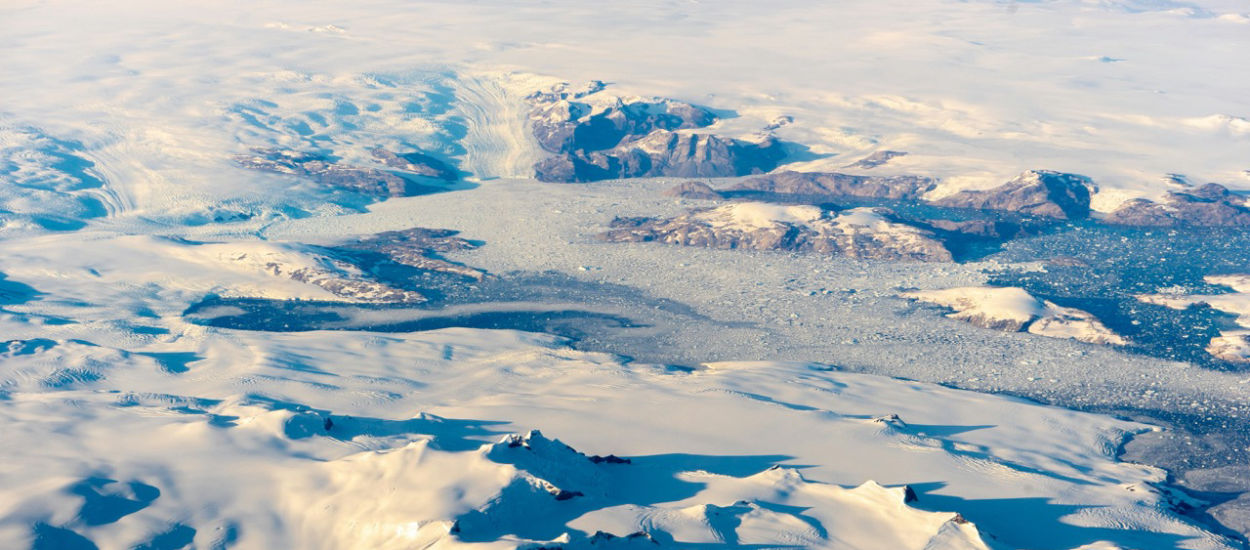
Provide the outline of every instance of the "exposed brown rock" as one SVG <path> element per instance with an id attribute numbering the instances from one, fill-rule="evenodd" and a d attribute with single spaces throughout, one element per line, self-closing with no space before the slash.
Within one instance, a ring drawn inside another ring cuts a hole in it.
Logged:
<path id="1" fill-rule="evenodd" d="M 933 204 L 949 207 L 1007 211 L 1030 215 L 1062 219 L 1080 219 L 1088 217 L 1091 191 L 1094 187 L 1092 181 L 1083 176 L 1044 170 L 1032 170 L 1024 173 L 999 187 L 987 190 L 966 190 L 938 200 Z"/>
<path id="2" fill-rule="evenodd" d="M 1169 227 L 1250 227 L 1250 205 L 1245 197 L 1234 194 L 1220 184 L 1210 183 L 1190 192 L 1172 192 L 1161 202 L 1139 199 L 1127 201 L 1106 217 L 1105 221 L 1112 224 L 1138 226 Z"/>
<path id="3" fill-rule="evenodd" d="M 434 157 L 420 152 L 413 152 L 398 154 L 385 149 L 377 148 L 371 152 L 372 156 L 387 166 L 393 168 L 421 176 L 439 179 L 446 181 L 454 181 L 459 178 L 457 171 L 449 165 Z"/>
<path id="4" fill-rule="evenodd" d="M 783 250 L 895 261 L 953 261 L 951 254 L 932 232 L 893 221 L 889 217 L 892 213 L 885 209 L 856 209 L 836 215 L 813 206 L 781 206 L 758 203 L 734 203 L 714 209 L 697 209 L 683 215 L 667 219 L 645 218 L 618 218 L 600 238 L 610 242 L 654 242 L 727 249 Z"/>
<path id="5" fill-rule="evenodd" d="M 725 197 L 705 182 L 699 181 L 685 181 L 665 191 L 662 196 L 677 198 L 681 198 L 707 200 L 720 200 Z"/>
<path id="6" fill-rule="evenodd" d="M 894 158 L 908 155 L 904 152 L 887 150 L 881 150 L 873 153 L 855 162 L 844 166 L 848 168 L 872 169 L 885 164 Z"/>
<path id="7" fill-rule="evenodd" d="M 238 155 L 234 160 L 242 167 L 257 170 L 306 177 L 322 185 L 333 188 L 357 192 L 378 197 L 399 197 L 426 194 L 440 190 L 436 187 L 426 186 L 389 172 L 372 168 L 341 164 L 323 156 L 309 153 L 271 149 L 258 149 L 251 155 Z"/>
<path id="8" fill-rule="evenodd" d="M 775 168 L 785 154 L 780 143 L 770 137 L 756 143 L 704 134 L 681 134 L 660 130 L 652 133 L 645 138 L 604 151 L 579 151 L 548 158 L 534 166 L 538 180 L 553 182 L 583 182 L 623 178 L 668 176 L 673 177 L 724 177 L 763 173 Z"/>
<path id="9" fill-rule="evenodd" d="M 443 253 L 477 248 L 476 244 L 457 236 L 457 231 L 442 229 L 412 228 L 407 230 L 383 232 L 363 238 L 354 243 L 338 247 L 339 250 L 374 252 L 383 255 L 393 262 L 428 271 L 452 274 L 480 281 L 487 276 L 485 271 L 440 259 L 437 255 Z"/>
<path id="10" fill-rule="evenodd" d="M 735 191 L 753 191 L 772 194 L 787 195 L 838 197 L 855 197 L 916 200 L 920 198 L 924 193 L 933 189 L 935 182 L 930 178 L 915 176 L 874 177 L 853 175 L 831 172 L 826 173 L 784 171 L 746 180 L 729 189 Z"/>
<path id="11" fill-rule="evenodd" d="M 716 116 L 706 109 L 683 102 L 669 99 L 633 100 L 628 101 L 617 98 L 606 100 L 606 104 L 592 105 L 579 100 L 602 89 L 602 85 L 593 91 L 570 93 L 564 85 L 557 91 L 531 95 L 531 101 L 536 105 L 530 117 L 533 133 L 542 148 L 553 153 L 605 150 L 642 138 L 658 130 L 668 131 L 706 127 L 716 121 Z"/>

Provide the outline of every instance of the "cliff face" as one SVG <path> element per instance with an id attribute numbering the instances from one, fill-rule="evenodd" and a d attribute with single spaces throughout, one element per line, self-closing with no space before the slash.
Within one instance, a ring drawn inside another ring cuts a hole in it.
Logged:
<path id="1" fill-rule="evenodd" d="M 758 143 L 720 137 L 708 134 L 681 134 L 660 130 L 637 141 L 628 143 L 606 151 L 578 151 L 548 158 L 535 166 L 537 180 L 553 182 L 585 182 L 601 180 L 640 177 L 724 177 L 766 172 L 776 167 L 785 154 L 777 140 L 768 138 Z"/>

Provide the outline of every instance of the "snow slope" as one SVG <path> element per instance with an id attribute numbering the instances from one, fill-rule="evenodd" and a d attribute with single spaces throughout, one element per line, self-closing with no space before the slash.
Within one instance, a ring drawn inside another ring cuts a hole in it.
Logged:
<path id="1" fill-rule="evenodd" d="M 223 288 L 320 289 L 315 284 L 276 277 L 196 241 L 115 235 L 100 231 L 3 241 L 0 271 L 35 288 L 35 295 L 8 293 L 0 319 L 7 341 L 0 404 L 7 447 L 0 545 L 16 547 L 87 537 L 100 547 L 128 547 L 158 540 L 256 547 L 351 547 L 362 536 L 372 548 L 426 541 L 497 542 L 503 546 L 561 539 L 580 545 L 601 530 L 624 536 L 639 530 L 675 542 L 789 541 L 812 547 L 871 548 L 878 525 L 896 525 L 897 548 L 968 539 L 970 527 L 945 523 L 956 512 L 1006 547 L 1074 548 L 1104 540 L 1124 548 L 1225 548 L 1228 543 L 1183 521 L 1176 510 L 1186 499 L 1167 488 L 1162 470 L 1115 461 L 1121 439 L 1147 427 L 1103 417 L 921 383 L 845 373 L 814 363 L 720 362 L 686 368 L 628 361 L 613 355 L 573 351 L 551 336 L 461 329 L 409 334 L 331 331 L 296 333 L 235 331 L 194 325 L 180 313 L 205 293 Z M 643 477 L 592 483 L 554 478 L 571 469 L 523 473 L 480 458 L 482 444 L 537 427 L 587 453 L 628 457 Z M 910 506 L 947 515 L 923 515 L 898 504 L 898 490 L 855 489 L 871 480 L 891 488 L 910 483 L 920 499 Z M 810 486 L 762 472 L 777 464 L 799 470 Z M 261 253 L 278 245 L 240 241 L 230 249 Z M 563 499 L 527 474 L 582 496 Z M 341 236 L 353 225 L 314 224 Z M 432 197 L 405 199 L 392 207 L 408 208 Z M 499 522 L 474 523 L 488 509 Z M 869 520 L 844 522 L 862 512 Z"/>
<path id="2" fill-rule="evenodd" d="M 328 332 L 274 334 L 209 330 L 182 335 L 177 353 L 117 349 L 57 340 L 5 356 L 6 469 L 0 476 L 0 538 L 6 547 L 24 547 L 32 537 L 83 535 L 101 547 L 130 547 L 163 535 L 230 547 L 382 548 L 478 542 L 504 547 L 571 536 L 574 543 L 601 530 L 622 536 L 642 530 L 661 542 L 794 544 L 832 548 L 980 548 L 979 538 L 1004 547 L 1072 548 L 1103 540 L 1127 547 L 1225 548 L 1224 543 L 1175 518 L 1176 496 L 1163 489 L 1164 472 L 1114 460 L 1120 439 L 1146 426 L 1003 398 L 792 363 L 714 363 L 690 370 L 623 362 L 617 356 L 571 351 L 549 336 L 453 329 L 407 336 Z M 500 435 L 540 427 L 584 452 L 628 458 L 630 463 L 594 462 L 536 434 L 492 444 Z M 68 357 L 87 361 L 70 373 L 57 365 Z M 910 501 L 899 484 L 911 484 L 919 500 Z M 949 523 L 955 511 L 976 525 Z M 180 355 L 183 369 L 161 369 Z"/>
<path id="3" fill-rule="evenodd" d="M 555 190 L 526 179 L 540 153 L 527 132 L 525 94 L 563 80 L 605 79 L 621 95 L 673 97 L 717 110 L 719 135 L 757 138 L 765 128 L 793 144 L 793 169 L 829 169 L 886 149 L 909 153 L 871 171 L 941 177 L 940 193 L 996 185 L 1029 168 L 1088 174 L 1102 187 L 1094 202 L 1105 211 L 1126 197 L 1158 195 L 1183 180 L 1249 187 L 1241 54 L 1247 45 L 1245 2 L 1051 1 L 692 2 L 663 0 L 624 4 L 401 1 L 221 2 L 208 9 L 148 0 L 117 3 L 12 0 L 0 7 L 0 128 L 0 548 L 324 548 L 480 544 L 502 547 L 761 544 L 821 547 L 1228 548 L 1232 543 L 1183 519 L 1179 509 L 1196 504 L 1170 489 L 1163 470 L 1115 460 L 1125 436 L 1150 430 L 1141 424 L 924 383 L 842 372 L 823 363 L 1105 409 L 1134 406 L 1201 418 L 1245 416 L 1242 376 L 1123 356 L 1113 350 L 1054 340 L 1044 344 L 902 314 L 897 288 L 941 289 L 979 285 L 982 266 L 906 266 L 703 250 L 675 253 L 641 245 L 608 249 L 588 238 L 617 214 L 666 214 L 689 205 L 651 197 L 651 180 Z M 601 343 L 632 348 L 643 360 L 577 350 L 549 335 L 463 329 L 407 334 L 359 331 L 253 332 L 205 327 L 182 314 L 207 296 L 370 301 L 394 289 L 355 286 L 373 275 L 319 254 L 313 245 L 410 227 L 452 227 L 488 245 L 454 257 L 497 273 L 553 271 L 614 301 L 628 293 L 685 307 L 680 324 L 639 327 L 651 337 Z M 266 146 L 368 164 L 372 149 L 419 150 L 459 166 L 478 188 L 371 204 L 371 198 L 330 193 L 296 177 L 242 170 L 233 156 Z M 1098 325 L 1078 312 L 1041 307 L 1046 333 L 1085 335 Z M 531 432 L 535 427 L 588 453 L 629 458 L 629 464 L 586 460 Z M 553 456 L 534 460 L 517 443 L 552 449 Z M 876 226 L 882 219 L 853 212 L 855 224 Z"/>
<path id="4" fill-rule="evenodd" d="M 714 130 L 730 135 L 752 136 L 782 115 L 794 117 L 776 135 L 810 147 L 812 155 L 797 168 L 834 168 L 883 149 L 910 153 L 876 169 L 943 177 L 943 191 L 997 185 L 1026 169 L 1044 168 L 1089 175 L 1102 187 L 1094 206 L 1107 211 L 1129 196 L 1160 196 L 1179 174 L 1192 183 L 1215 181 L 1245 190 L 1250 134 L 1245 133 L 1244 76 L 1237 53 L 1247 48 L 1246 4 L 1235 0 L 1208 0 L 1193 3 L 1047 2 L 856 1 L 831 4 L 790 1 L 763 6 L 747 0 L 709 4 L 663 0 L 611 7 L 561 2 L 523 8 L 502 2 L 413 4 L 378 0 L 346 11 L 333 2 L 224 4 L 210 14 L 144 0 L 109 7 L 77 0 L 48 3 L 8 2 L 1 18 L 7 45 L 39 54 L 4 57 L 0 91 L 15 120 L 82 143 L 96 158 L 152 157 L 139 166 L 110 161 L 117 180 L 134 189 L 118 195 L 132 208 L 144 201 L 166 202 L 190 187 L 211 194 L 204 170 L 222 166 L 215 153 L 236 147 L 230 135 L 248 136 L 247 124 L 277 125 L 290 143 L 345 139 L 402 132 L 417 142 L 437 131 L 417 113 L 435 114 L 448 98 L 473 99 L 476 106 L 521 97 L 553 79 L 610 81 L 620 95 L 670 96 L 737 113 Z M 528 153 L 516 133 L 469 111 L 446 131 L 469 136 L 473 171 L 484 176 L 520 175 Z M 460 75 L 463 85 L 428 78 L 422 74 Z M 243 123 L 249 108 L 263 113 Z M 506 74 L 545 74 L 545 80 Z"/>

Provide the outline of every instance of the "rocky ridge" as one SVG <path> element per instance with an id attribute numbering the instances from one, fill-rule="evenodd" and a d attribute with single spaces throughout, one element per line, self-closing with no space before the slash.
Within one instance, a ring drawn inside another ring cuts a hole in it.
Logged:
<path id="1" fill-rule="evenodd" d="M 844 166 L 847 168 L 852 168 L 871 169 L 889 163 L 892 159 L 907 155 L 907 152 L 887 150 L 881 150 L 873 153 L 855 162 Z"/>
<path id="2" fill-rule="evenodd" d="M 1029 170 L 1000 186 L 986 190 L 966 190 L 935 200 L 926 200 L 926 195 L 935 190 L 938 182 L 932 178 L 906 175 L 886 176 L 870 176 L 831 172 L 805 172 L 785 171 L 747 179 L 722 190 L 703 189 L 673 190 L 672 195 L 690 198 L 749 196 L 755 197 L 760 195 L 814 199 L 829 199 L 852 198 L 923 202 L 942 207 L 1009 212 L 1031 216 L 1063 220 L 1087 218 L 1090 214 L 1090 194 L 1094 183 L 1084 176 L 1044 170 Z"/>
<path id="3" fill-rule="evenodd" d="M 453 230 L 421 228 L 411 228 L 406 230 L 384 232 L 364 237 L 356 242 L 334 247 L 339 251 L 372 253 L 380 255 L 387 261 L 425 271 L 454 275 L 474 280 L 483 280 L 487 275 L 485 271 L 442 259 L 439 255 L 448 252 L 470 250 L 478 247 L 478 244 L 456 236 L 458 232 Z"/>
<path id="4" fill-rule="evenodd" d="M 379 149 L 373 150 L 373 156 L 385 165 L 397 169 L 393 171 L 341 163 L 329 156 L 312 153 L 277 149 L 255 149 L 251 155 L 237 155 L 234 159 L 237 164 L 247 169 L 298 176 L 309 179 L 325 187 L 355 192 L 379 198 L 415 196 L 445 190 L 438 185 L 456 180 L 456 172 L 444 163 L 422 153 L 399 154 Z"/>
<path id="5" fill-rule="evenodd" d="M 952 254 L 932 232 L 892 220 L 888 209 L 859 208 L 837 213 L 806 205 L 786 206 L 756 202 L 737 202 L 717 208 L 696 210 L 671 218 L 618 218 L 612 222 L 611 229 L 600 236 L 607 242 L 654 242 L 727 249 L 782 250 L 882 260 L 907 261 L 952 261 Z"/>
<path id="6" fill-rule="evenodd" d="M 906 200 L 919 200 L 925 193 L 934 189 L 937 182 L 930 178 L 918 176 L 890 176 L 886 177 L 854 175 L 832 172 L 805 172 L 783 171 L 774 174 L 748 179 L 727 189 L 726 192 L 754 192 L 778 195 L 837 198 L 842 197 L 852 197 Z"/>
<path id="7" fill-rule="evenodd" d="M 553 182 L 584 182 L 608 179 L 665 176 L 692 177 L 724 177 L 768 172 L 776 167 L 786 154 L 780 143 L 766 135 L 756 142 L 702 133 L 688 133 L 683 131 L 709 127 L 717 121 L 716 115 L 708 109 L 672 99 L 652 98 L 624 98 L 602 93 L 606 86 L 601 82 L 594 82 L 576 91 L 565 84 L 528 96 L 533 107 L 530 118 L 532 132 L 540 147 L 554 155 L 534 165 L 538 180 Z"/>
<path id="8" fill-rule="evenodd" d="M 558 182 L 585 182 L 612 179 L 667 176 L 674 177 L 718 177 L 766 172 L 776 166 L 785 154 L 779 142 L 771 137 L 755 142 L 725 138 L 710 134 L 676 133 L 665 130 L 658 130 L 641 138 L 604 151 L 580 150 L 545 159 L 534 166 L 539 180 Z"/>
<path id="9" fill-rule="evenodd" d="M 1250 227 L 1250 199 L 1230 192 L 1226 187 L 1215 183 L 1210 183 L 1188 192 L 1170 191 L 1161 203 L 1145 199 L 1136 199 L 1125 202 L 1107 216 L 1105 222 L 1119 225 L 1161 227 Z"/>
<path id="10" fill-rule="evenodd" d="M 1004 211 L 1060 219 L 1082 219 L 1089 216 L 1091 192 L 1096 189 L 1090 179 L 1083 176 L 1047 170 L 1029 170 L 998 187 L 986 190 L 967 190 L 933 201 L 936 205 L 949 207 Z"/>
<path id="11" fill-rule="evenodd" d="M 195 246 L 192 254 L 216 262 L 223 262 L 243 271 L 257 272 L 317 287 L 340 299 L 353 302 L 382 303 L 421 303 L 429 301 L 428 280 L 416 285 L 411 279 L 413 274 L 436 277 L 450 277 L 455 281 L 480 281 L 488 276 L 485 271 L 442 259 L 439 254 L 476 248 L 475 243 L 455 236 L 458 232 L 440 229 L 413 228 L 366 236 L 354 242 L 332 246 L 313 246 L 300 243 L 208 243 Z M 224 293 L 233 297 L 257 297 L 255 288 L 225 288 Z M 384 277 L 379 274 L 394 266 L 409 268 L 405 278 Z"/>

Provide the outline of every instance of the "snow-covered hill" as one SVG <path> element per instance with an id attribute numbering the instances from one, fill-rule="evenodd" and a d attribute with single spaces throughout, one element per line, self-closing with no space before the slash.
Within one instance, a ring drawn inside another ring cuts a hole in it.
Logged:
<path id="1" fill-rule="evenodd" d="M 912 382 L 843 373 L 816 364 L 720 363 L 683 368 L 624 362 L 617 356 L 571 351 L 552 338 L 522 333 L 454 329 L 413 335 L 372 335 L 338 332 L 287 334 L 205 331 L 183 334 L 179 353 L 133 351 L 56 340 L 7 352 L 3 415 L 8 466 L 0 477 L 0 538 L 8 548 L 86 538 L 100 547 L 126 547 L 170 539 L 234 547 L 385 548 L 473 543 L 514 546 L 530 541 L 577 547 L 639 532 L 662 546 L 686 543 L 793 545 L 818 548 L 950 548 L 1025 547 L 1047 539 L 1051 548 L 1072 548 L 1105 540 L 1127 547 L 1174 537 L 1188 548 L 1226 547 L 1173 515 L 1182 501 L 1163 486 L 1164 472 L 1114 460 L 1120 439 L 1147 427 L 1099 416 Z M 539 427 L 588 454 L 583 455 L 538 434 L 500 438 L 505 434 Z"/>
<path id="2" fill-rule="evenodd" d="M 1121 350 L 1133 338 L 1086 312 L 1037 298 L 1021 287 L 987 287 L 988 270 L 1081 269 L 1083 259 L 1039 255 L 1011 265 L 978 246 L 1100 231 L 1132 243 L 1151 227 L 1244 226 L 1250 152 L 1241 53 L 1250 48 L 1250 8 L 1240 1 L 812 1 L 475 2 L 226 2 L 199 9 L 176 3 L 9 0 L 0 6 L 0 544 L 1 548 L 581 548 L 600 547 L 1233 549 L 1237 515 L 1250 509 L 1240 471 L 1250 430 L 1244 375 Z M 1196 303 L 1244 316 L 1245 279 L 1177 268 L 1191 288 L 1142 294 L 1161 314 L 1187 314 Z M 1247 357 L 1246 327 L 1223 327 L 1207 349 L 1232 364 Z M 951 317 L 1058 338 L 1034 338 L 973 328 L 898 298 L 902 294 L 955 309 Z M 821 207 L 775 196 L 708 205 L 737 193 L 803 194 L 845 202 Z M 1160 467 L 1124 461 L 1122 452 L 1209 482 L 1193 497 Z M 701 245 L 681 248 L 633 242 L 652 240 Z M 869 199 L 904 200 L 887 211 Z M 1223 528 L 1203 514 L 1217 504 Z"/>

